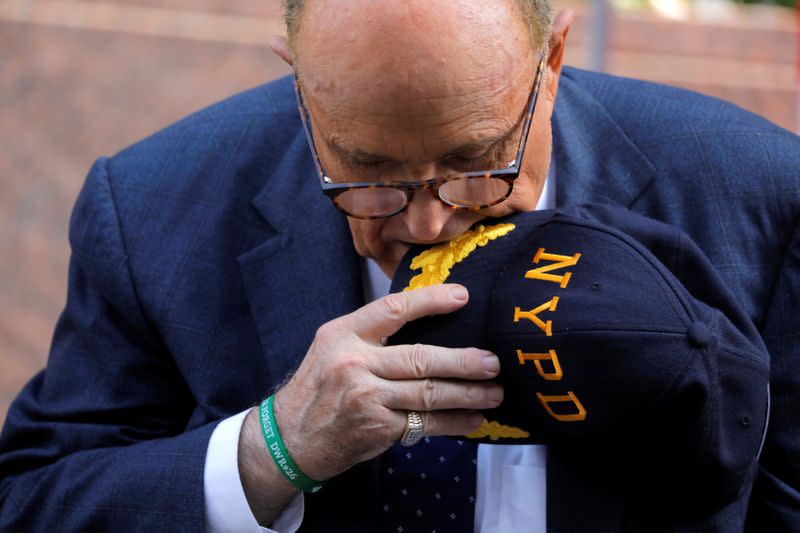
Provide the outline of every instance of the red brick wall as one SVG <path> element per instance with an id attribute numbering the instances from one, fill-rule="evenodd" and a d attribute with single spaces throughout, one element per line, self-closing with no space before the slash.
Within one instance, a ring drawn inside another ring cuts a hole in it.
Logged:
<path id="1" fill-rule="evenodd" d="M 52 328 L 64 303 L 68 248 L 66 236 L 69 213 L 87 170 L 97 155 L 110 154 L 186 114 L 216 100 L 289 72 L 265 45 L 267 35 L 279 28 L 277 0 L 117 0 L 113 3 L 75 3 L 64 13 L 64 2 L 13 0 L 0 4 L 0 50 L 4 83 L 0 87 L 0 332 L 0 423 L 4 419 L 8 404 L 29 377 L 45 365 Z M 791 13 L 747 18 L 748 25 L 730 22 L 721 25 L 665 22 L 646 15 L 618 15 L 613 22 L 609 67 L 612 72 L 681 85 L 730 99 L 789 128 L 795 128 L 796 102 L 792 87 L 795 44 Z M 570 34 L 567 59 L 570 64 L 584 65 L 587 24 L 581 9 Z"/>

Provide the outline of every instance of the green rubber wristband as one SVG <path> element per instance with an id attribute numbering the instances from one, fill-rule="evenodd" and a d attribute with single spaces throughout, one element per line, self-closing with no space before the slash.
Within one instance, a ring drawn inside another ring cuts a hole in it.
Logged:
<path id="1" fill-rule="evenodd" d="M 316 481 L 305 475 L 296 465 L 289 454 L 280 436 L 274 416 L 273 401 L 273 395 L 261 402 L 260 409 L 260 418 L 262 430 L 268 451 L 280 471 L 295 487 L 305 492 L 314 493 L 321 489 L 324 483 Z"/>

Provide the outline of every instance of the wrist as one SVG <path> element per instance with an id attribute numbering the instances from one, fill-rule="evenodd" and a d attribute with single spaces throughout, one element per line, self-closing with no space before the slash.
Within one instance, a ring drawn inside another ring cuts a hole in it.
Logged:
<path id="1" fill-rule="evenodd" d="M 324 481 L 330 479 L 334 474 L 329 471 L 330 464 L 325 465 L 325 458 L 318 458 L 318 451 L 326 448 L 319 445 L 319 440 L 303 434 L 297 427 L 299 421 L 303 420 L 305 416 L 302 405 L 293 405 L 286 390 L 282 388 L 273 395 L 275 420 L 286 448 L 299 468 L 311 479 Z"/>
<path id="2" fill-rule="evenodd" d="M 253 514 L 259 524 L 265 527 L 273 521 L 286 507 L 299 492 L 280 472 L 266 449 L 259 420 L 258 407 L 249 411 L 242 426 L 239 440 L 238 459 L 239 472 L 243 490 L 248 503 Z"/>
<path id="3" fill-rule="evenodd" d="M 281 431 L 275 419 L 274 406 L 274 395 L 271 395 L 260 403 L 259 412 L 259 419 L 265 444 L 269 454 L 280 472 L 294 487 L 305 492 L 316 492 L 322 488 L 324 482 L 311 478 L 298 466 L 287 448 L 281 435 Z"/>

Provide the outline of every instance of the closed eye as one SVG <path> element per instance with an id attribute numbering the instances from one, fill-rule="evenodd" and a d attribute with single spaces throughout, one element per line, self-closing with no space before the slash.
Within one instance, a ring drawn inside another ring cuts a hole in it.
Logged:
<path id="1" fill-rule="evenodd" d="M 385 165 L 387 161 L 377 160 L 357 160 L 355 161 L 350 161 L 349 163 L 354 166 L 366 169 L 376 168 Z"/>
<path id="2" fill-rule="evenodd" d="M 444 160 L 444 162 L 465 163 L 472 163 L 480 161 L 484 161 L 488 159 L 486 153 L 476 156 L 469 156 L 459 155 L 455 154 L 447 156 Z"/>
<path id="3" fill-rule="evenodd" d="M 461 153 L 451 154 L 444 158 L 443 163 L 452 168 L 460 170 L 492 170 L 497 166 L 506 150 L 507 142 L 502 142 L 493 145 L 480 153 Z"/>

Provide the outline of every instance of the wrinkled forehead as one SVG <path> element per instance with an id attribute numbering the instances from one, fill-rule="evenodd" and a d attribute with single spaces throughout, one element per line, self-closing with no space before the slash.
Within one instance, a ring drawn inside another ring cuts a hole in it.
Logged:
<path id="1" fill-rule="evenodd" d="M 514 0 L 455 0 L 446 2 L 381 0 L 319 0 L 307 4 L 295 42 L 294 52 L 297 72 L 307 100 L 317 113 L 323 112 L 333 119 L 367 117 L 371 120 L 398 118 L 411 122 L 450 122 L 458 116 L 501 105 L 517 87 L 525 94 L 529 86 L 539 51 L 532 50 L 527 30 Z"/>

